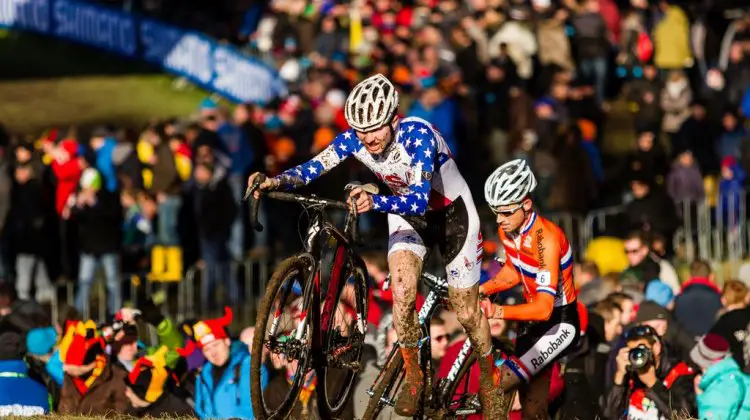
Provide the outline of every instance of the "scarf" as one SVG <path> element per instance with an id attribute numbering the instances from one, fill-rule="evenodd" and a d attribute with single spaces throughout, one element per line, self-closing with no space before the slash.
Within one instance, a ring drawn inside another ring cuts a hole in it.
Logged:
<path id="1" fill-rule="evenodd" d="M 87 377 L 73 377 L 72 379 L 75 386 L 79 393 L 83 396 L 89 390 L 96 380 L 100 377 L 104 370 L 107 364 L 107 358 L 105 354 L 101 354 L 96 357 L 95 366 Z"/>

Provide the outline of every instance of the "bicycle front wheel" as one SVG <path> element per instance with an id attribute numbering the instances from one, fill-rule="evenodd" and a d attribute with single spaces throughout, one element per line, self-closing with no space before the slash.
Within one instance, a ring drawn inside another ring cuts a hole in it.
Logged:
<path id="1" fill-rule="evenodd" d="M 362 266 L 351 260 L 347 263 L 340 262 L 338 266 L 344 271 L 338 275 L 340 281 L 346 282 L 338 290 L 336 298 L 325 302 L 321 316 L 321 324 L 324 328 L 323 340 L 325 344 L 322 363 L 315 366 L 318 379 L 317 395 L 320 414 L 325 418 L 333 418 L 339 416 L 346 408 L 359 372 L 367 321 L 367 288 L 365 272 Z M 344 247 L 336 252 L 346 252 Z"/>
<path id="2" fill-rule="evenodd" d="M 259 419 L 272 420 L 286 419 L 292 411 L 299 395 L 302 384 L 312 372 L 308 372 L 312 355 L 312 324 L 310 314 L 311 294 L 306 286 L 310 282 L 314 263 L 311 258 L 303 254 L 285 259 L 276 269 L 269 282 L 259 310 L 253 343 L 250 375 L 251 383 L 251 399 L 255 417 Z M 292 373 L 292 380 L 287 394 L 272 393 L 264 394 L 261 381 L 263 364 L 266 354 L 274 366 L 280 370 L 279 374 Z"/>

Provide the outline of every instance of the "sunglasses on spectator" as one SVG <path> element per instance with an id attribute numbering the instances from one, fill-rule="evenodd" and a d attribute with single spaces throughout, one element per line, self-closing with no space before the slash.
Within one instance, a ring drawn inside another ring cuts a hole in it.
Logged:
<path id="1" fill-rule="evenodd" d="M 490 207 L 492 211 L 495 215 L 499 215 L 505 217 L 509 217 L 513 215 L 520 209 L 523 207 L 523 203 L 521 203 L 517 205 L 517 206 L 510 209 L 502 210 L 499 209 L 499 207 L 494 207 L 490 206 Z"/>
<path id="2" fill-rule="evenodd" d="M 436 342 L 448 341 L 449 337 L 448 333 L 434 337 L 432 337 L 432 340 Z"/>
<path id="3" fill-rule="evenodd" d="M 629 341 L 642 338 L 658 338 L 658 334 L 653 328 L 647 325 L 637 325 L 626 332 L 624 336 L 626 341 Z"/>
<path id="4" fill-rule="evenodd" d="M 631 249 L 625 248 L 624 251 L 627 255 L 639 253 L 641 250 L 641 248 L 635 248 Z"/>

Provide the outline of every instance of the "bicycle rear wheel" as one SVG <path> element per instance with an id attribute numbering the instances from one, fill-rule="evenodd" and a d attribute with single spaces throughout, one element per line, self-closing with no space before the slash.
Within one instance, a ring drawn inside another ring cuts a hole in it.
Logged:
<path id="1" fill-rule="evenodd" d="M 337 250 L 332 277 L 338 277 L 338 282 L 346 282 L 339 289 L 334 299 L 326 300 L 323 306 L 321 317 L 324 344 L 322 358 L 322 363 L 316 363 L 318 407 L 322 418 L 333 418 L 340 415 L 350 401 L 350 396 L 359 371 L 363 344 L 366 331 L 367 307 L 367 287 L 364 269 L 353 261 L 344 261 L 346 249 L 342 247 Z"/>
<path id="2" fill-rule="evenodd" d="M 403 380 L 405 373 L 403 369 L 403 361 L 401 353 L 397 346 L 391 356 L 386 362 L 385 367 L 380 374 L 373 385 L 371 397 L 365 412 L 361 420 L 375 420 L 384 408 L 388 405 L 393 405 L 395 401 L 397 393 Z"/>
<path id="3" fill-rule="evenodd" d="M 276 269 L 269 282 L 259 309 L 252 349 L 251 370 L 251 399 L 255 417 L 259 419 L 278 420 L 287 418 L 297 402 L 302 383 L 308 373 L 312 356 L 312 321 L 308 315 L 312 296 L 307 286 L 310 281 L 314 263 L 310 257 L 303 254 L 285 259 Z M 261 368 L 264 352 L 268 353 L 274 364 L 282 364 L 282 369 L 293 373 L 293 380 L 286 395 L 264 395 L 261 383 Z"/>

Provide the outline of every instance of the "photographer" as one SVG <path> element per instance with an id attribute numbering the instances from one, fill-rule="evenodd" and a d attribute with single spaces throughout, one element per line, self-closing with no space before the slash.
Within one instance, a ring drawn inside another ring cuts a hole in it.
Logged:
<path id="1" fill-rule="evenodd" d="M 695 397 L 693 382 L 695 373 L 685 362 L 670 359 L 656 331 L 649 326 L 639 325 L 629 330 L 625 335 L 626 346 L 619 351 L 616 358 L 617 368 L 614 378 L 614 384 L 607 397 L 604 407 L 606 419 L 635 418 L 659 420 L 673 418 L 673 413 L 692 416 L 696 414 Z"/>

